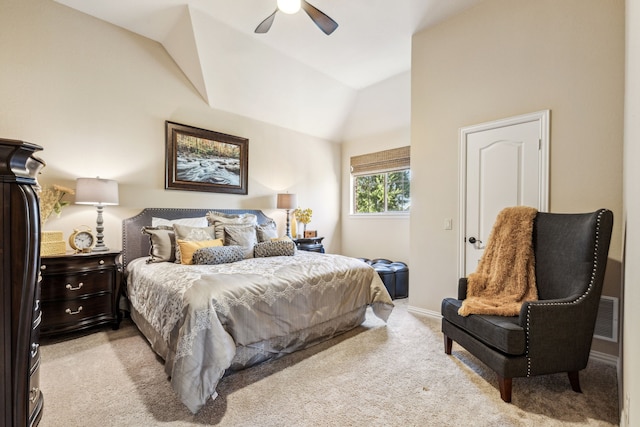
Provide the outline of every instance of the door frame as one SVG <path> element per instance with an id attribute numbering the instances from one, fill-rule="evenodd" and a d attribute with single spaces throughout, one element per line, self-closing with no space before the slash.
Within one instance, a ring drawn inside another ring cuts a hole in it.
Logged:
<path id="1" fill-rule="evenodd" d="M 467 159 L 467 140 L 469 135 L 479 132 L 531 122 L 539 122 L 539 144 L 538 157 L 539 181 L 538 210 L 542 212 L 548 211 L 549 197 L 549 151 L 550 129 L 550 110 L 542 110 L 540 111 L 460 128 L 459 133 L 459 171 L 458 175 L 459 183 L 459 207 L 458 222 L 459 226 L 458 241 L 458 277 L 463 277 L 465 270 L 466 256 L 464 250 L 466 242 L 466 181 Z"/>

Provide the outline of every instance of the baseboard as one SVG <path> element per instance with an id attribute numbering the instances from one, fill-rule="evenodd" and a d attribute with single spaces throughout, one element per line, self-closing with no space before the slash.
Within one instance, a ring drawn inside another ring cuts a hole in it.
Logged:
<path id="1" fill-rule="evenodd" d="M 592 350 L 590 352 L 590 359 L 596 360 L 612 366 L 618 366 L 618 357 L 605 353 Z"/>
<path id="2" fill-rule="evenodd" d="M 618 366 L 618 357 L 605 353 L 592 350 L 590 353 L 590 359 L 592 359 L 613 366 Z M 410 313 L 418 315 L 432 318 L 436 320 L 442 320 L 442 315 L 438 312 L 417 307 L 413 306 L 408 306 L 406 310 Z"/>
<path id="3" fill-rule="evenodd" d="M 408 305 L 406 310 L 410 313 L 419 315 L 433 318 L 437 320 L 441 320 L 442 318 L 441 314 L 438 312 L 430 310 L 423 309 L 418 307 L 412 306 Z"/>

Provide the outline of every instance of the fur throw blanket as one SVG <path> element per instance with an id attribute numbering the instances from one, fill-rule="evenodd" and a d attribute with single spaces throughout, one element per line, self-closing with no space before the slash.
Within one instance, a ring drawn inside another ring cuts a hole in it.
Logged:
<path id="1" fill-rule="evenodd" d="M 530 207 L 519 206 L 504 209 L 499 213 L 488 240 L 487 246 L 475 272 L 470 274 L 467 279 L 467 295 L 458 312 L 459 315 L 480 314 L 508 316 L 518 316 L 524 301 L 538 300 L 535 276 L 535 260 L 532 239 L 533 225 L 537 210 Z"/>

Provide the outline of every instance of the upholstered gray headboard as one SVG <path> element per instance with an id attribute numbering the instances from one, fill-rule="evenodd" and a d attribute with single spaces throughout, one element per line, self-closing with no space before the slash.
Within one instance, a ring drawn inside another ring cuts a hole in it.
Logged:
<path id="1" fill-rule="evenodd" d="M 229 214 L 251 213 L 257 216 L 257 222 L 261 224 L 271 220 L 262 211 L 258 210 L 234 209 L 191 209 L 169 208 L 146 208 L 134 217 L 128 218 L 123 220 L 122 229 L 122 242 L 123 248 L 122 261 L 124 268 L 130 260 L 149 255 L 150 245 L 149 236 L 142 233 L 143 226 L 150 226 L 152 222 L 152 218 L 162 218 L 171 220 L 182 218 L 187 218 L 204 217 L 208 212 L 213 211 Z"/>

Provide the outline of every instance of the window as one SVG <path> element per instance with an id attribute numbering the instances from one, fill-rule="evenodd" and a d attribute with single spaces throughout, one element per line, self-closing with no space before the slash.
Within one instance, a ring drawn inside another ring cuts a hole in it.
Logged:
<path id="1" fill-rule="evenodd" d="M 353 206 L 352 213 L 357 214 L 371 214 L 408 212 L 410 208 L 410 146 L 357 156 L 351 158 L 352 185 L 352 202 Z"/>

